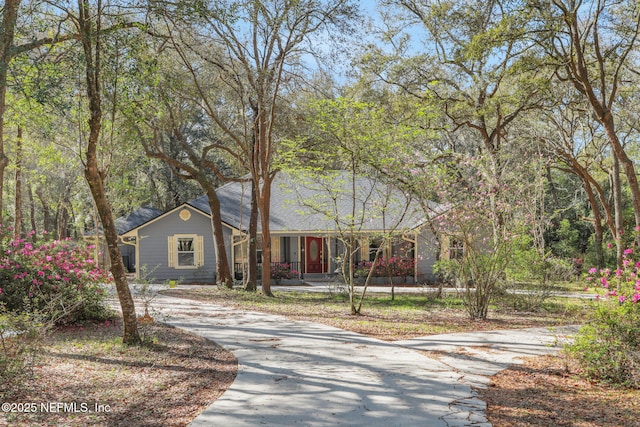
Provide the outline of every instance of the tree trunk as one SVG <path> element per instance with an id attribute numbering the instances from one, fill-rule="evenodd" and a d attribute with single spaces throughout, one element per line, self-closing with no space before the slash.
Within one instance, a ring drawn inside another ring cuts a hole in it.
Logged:
<path id="1" fill-rule="evenodd" d="M 35 201 L 33 195 L 33 190 L 30 184 L 27 187 L 27 194 L 29 202 L 30 222 L 31 231 L 35 233 L 37 233 L 36 215 L 36 208 Z"/>
<path id="2" fill-rule="evenodd" d="M 4 151 L 4 116 L 6 109 L 6 88 L 7 84 L 8 68 L 12 58 L 12 54 L 11 50 L 13 46 L 14 34 L 18 10 L 21 0 L 6 0 L 4 4 L 2 20 L 2 25 L 0 28 L 0 224 L 2 223 L 4 179 L 4 172 L 9 163 L 9 160 Z"/>
<path id="3" fill-rule="evenodd" d="M 622 190 L 620 178 L 620 163 L 617 157 L 613 155 L 613 166 L 611 174 L 612 186 L 614 202 L 614 214 L 616 229 L 615 240 L 616 238 L 616 259 L 618 268 L 623 268 L 623 258 L 624 246 L 622 238 L 624 223 L 622 197 Z"/>
<path id="4" fill-rule="evenodd" d="M 103 181 L 98 168 L 95 152 L 95 143 L 89 142 L 89 147 L 86 154 L 87 158 L 84 174 L 92 193 L 101 222 L 111 264 L 111 272 L 114 280 L 123 315 L 124 330 L 123 337 L 123 343 L 133 345 L 141 342 L 137 327 L 137 322 L 135 306 L 126 276 L 126 272 L 118 244 L 118 237 L 110 205 L 107 199 Z M 93 135 L 95 131 L 91 131 L 89 135 Z M 90 126 L 94 128 L 94 123 Z"/>
<path id="5" fill-rule="evenodd" d="M 36 194 L 42 206 L 43 216 L 43 229 L 46 233 L 46 235 L 50 235 L 54 228 L 51 215 L 51 210 L 45 197 L 43 191 L 42 187 L 36 187 Z"/>
<path id="6" fill-rule="evenodd" d="M 18 124 L 17 132 L 15 153 L 16 157 L 15 164 L 15 198 L 14 231 L 14 238 L 19 239 L 22 235 L 23 224 L 22 205 L 22 132 L 22 127 Z"/>
<path id="7" fill-rule="evenodd" d="M 56 212 L 56 224 L 57 240 L 65 240 L 69 235 L 69 211 L 67 207 L 70 203 L 69 198 L 69 192 L 65 191 L 59 204 L 58 208 Z"/>
<path id="8" fill-rule="evenodd" d="M 605 128 L 611 146 L 617 160 L 621 163 L 625 173 L 631 194 L 634 214 L 635 224 L 636 227 L 640 226 L 640 185 L 639 185 L 633 162 L 629 157 L 618 139 L 612 114 L 610 112 L 602 116 L 601 122 Z"/>
<path id="9" fill-rule="evenodd" d="M 583 184 L 588 196 L 588 199 L 591 206 L 594 217 L 594 230 L 595 234 L 594 239 L 594 252 L 596 260 L 596 265 L 598 269 L 604 268 L 603 239 L 603 234 L 604 234 L 600 209 L 597 203 L 596 197 L 590 184 L 587 180 L 583 178 Z"/>
<path id="10" fill-rule="evenodd" d="M 270 224 L 270 199 L 272 179 L 269 177 L 265 177 L 263 182 L 258 200 L 262 229 L 262 268 L 261 281 L 263 294 L 267 296 L 273 296 L 271 289 L 271 247 Z"/>
<path id="11" fill-rule="evenodd" d="M 246 281 L 245 288 L 248 291 L 256 291 L 257 289 L 258 266 L 257 251 L 257 233 L 259 217 L 257 194 L 254 181 L 252 179 L 251 184 L 251 207 L 249 227 L 248 262 L 248 276 Z"/>
<path id="12" fill-rule="evenodd" d="M 216 282 L 230 289 L 233 287 L 233 280 L 230 269 L 224 240 L 220 207 L 220 203 L 213 185 L 204 178 L 200 183 L 206 191 L 211 212 L 211 220 L 213 233 L 213 237 L 216 254 Z"/>
<path id="13" fill-rule="evenodd" d="M 123 337 L 123 344 L 138 345 L 141 341 L 137 326 L 137 320 L 134 301 L 126 277 L 126 272 L 118 244 L 118 238 L 115 223 L 104 185 L 104 180 L 99 167 L 97 156 L 102 116 L 101 104 L 100 63 L 100 37 L 94 36 L 91 19 L 92 15 L 88 3 L 84 0 L 78 0 L 78 24 L 85 57 L 87 93 L 90 114 L 89 121 L 89 134 L 85 156 L 84 174 L 92 194 L 101 221 L 111 263 L 111 269 L 122 311 L 124 328 Z M 100 20 L 100 2 L 98 2 L 98 14 L 96 18 L 96 34 L 99 34 Z"/>

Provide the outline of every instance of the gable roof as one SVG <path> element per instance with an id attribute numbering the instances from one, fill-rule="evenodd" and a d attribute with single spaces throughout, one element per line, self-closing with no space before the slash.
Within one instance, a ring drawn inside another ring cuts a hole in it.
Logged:
<path id="1" fill-rule="evenodd" d="M 161 210 L 151 207 L 143 207 L 134 211 L 127 216 L 120 217 L 115 220 L 116 229 L 118 234 L 121 235 L 138 227 L 159 216 L 163 213 Z"/>
<path id="2" fill-rule="evenodd" d="M 413 229 L 424 223 L 424 214 L 418 203 L 413 201 L 398 189 L 367 177 L 355 177 L 355 198 L 351 186 L 351 175 L 344 171 L 337 171 L 323 177 L 304 178 L 291 176 L 281 172 L 276 177 L 272 185 L 270 215 L 270 223 L 271 231 L 279 232 L 290 231 L 316 232 L 336 230 L 339 220 L 341 228 L 347 227 L 351 218 L 355 217 L 356 229 L 367 231 L 390 229 Z M 233 182 L 220 187 L 216 190 L 220 203 L 222 221 L 238 230 L 246 230 L 249 224 L 250 208 L 251 184 Z M 209 214 L 210 210 L 206 195 L 186 203 Z"/>
<path id="3" fill-rule="evenodd" d="M 355 177 L 355 198 L 353 195 L 351 173 L 344 171 L 336 171 L 310 177 L 294 177 L 281 172 L 274 179 L 271 191 L 270 224 L 271 232 L 334 232 L 339 228 L 346 229 L 354 216 L 356 231 L 379 231 L 397 229 L 415 229 L 425 222 L 424 213 L 419 204 L 394 187 L 367 177 Z M 220 187 L 215 191 L 219 198 L 222 222 L 238 230 L 248 230 L 251 206 L 251 184 L 246 182 L 231 182 Z M 131 220 L 125 222 L 129 227 L 118 228 L 119 235 L 141 226 L 163 214 L 154 208 L 142 208 L 130 215 Z M 210 216 L 211 212 L 207 196 L 203 195 L 169 211 L 171 212 L 187 205 Z M 429 204 L 436 208 L 438 204 Z M 262 225 L 258 224 L 259 231 Z"/>

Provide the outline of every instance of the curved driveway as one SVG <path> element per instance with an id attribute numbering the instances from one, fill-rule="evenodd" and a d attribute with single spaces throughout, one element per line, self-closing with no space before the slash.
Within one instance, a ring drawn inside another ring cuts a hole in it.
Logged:
<path id="1" fill-rule="evenodd" d="M 153 303 L 154 308 L 167 315 L 168 323 L 213 340 L 233 353 L 238 359 L 238 375 L 231 387 L 189 425 L 194 426 L 337 426 L 489 426 L 485 416 L 485 404 L 476 397 L 472 387 L 486 385 L 489 376 L 515 362 L 518 356 L 549 353 L 557 350 L 557 337 L 572 332 L 572 328 L 553 331 L 542 329 L 519 331 L 500 331 L 489 333 L 439 335 L 391 343 L 316 323 L 289 320 L 281 316 L 241 311 L 221 306 L 160 295 Z M 432 350 L 433 359 L 416 350 Z"/>

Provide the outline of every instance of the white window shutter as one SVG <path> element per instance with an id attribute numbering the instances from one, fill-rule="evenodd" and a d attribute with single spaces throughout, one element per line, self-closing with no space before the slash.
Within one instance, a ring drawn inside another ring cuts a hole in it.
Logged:
<path id="1" fill-rule="evenodd" d="M 196 267 L 199 267 L 204 265 L 204 240 L 203 236 L 197 236 L 196 239 L 196 248 L 195 252 L 196 262 Z"/>
<path id="2" fill-rule="evenodd" d="M 367 238 L 364 238 L 360 239 L 360 257 L 361 261 L 369 261 L 369 255 L 370 257 L 369 250 L 369 239 Z"/>
<path id="3" fill-rule="evenodd" d="M 173 267 L 173 268 L 177 267 L 176 257 L 177 253 L 177 249 L 175 236 L 168 236 L 168 267 Z"/>
<path id="4" fill-rule="evenodd" d="M 272 262 L 280 262 L 281 260 L 281 238 L 279 237 L 272 237 L 271 240 L 271 258 Z"/>

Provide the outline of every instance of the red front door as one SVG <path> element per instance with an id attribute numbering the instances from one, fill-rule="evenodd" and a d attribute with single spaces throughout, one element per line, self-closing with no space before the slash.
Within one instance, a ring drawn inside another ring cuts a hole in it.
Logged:
<path id="1" fill-rule="evenodd" d="M 306 273 L 321 273 L 325 272 L 326 268 L 323 261 L 324 257 L 324 251 L 323 238 L 311 237 L 306 237 Z"/>

